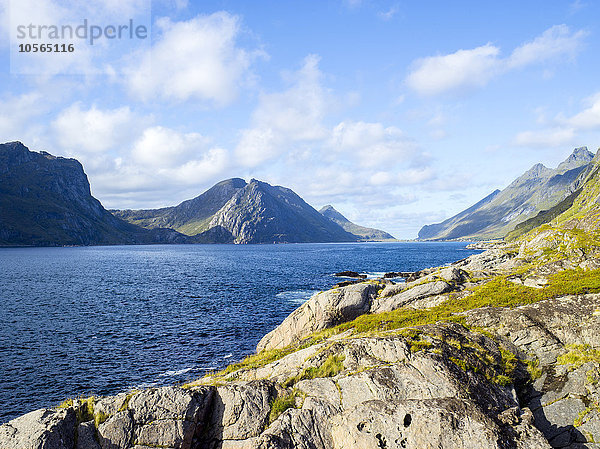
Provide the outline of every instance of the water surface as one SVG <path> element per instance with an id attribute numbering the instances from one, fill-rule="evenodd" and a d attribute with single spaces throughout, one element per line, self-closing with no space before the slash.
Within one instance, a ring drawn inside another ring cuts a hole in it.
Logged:
<path id="1" fill-rule="evenodd" d="M 177 245 L 0 249 L 0 423 L 37 408 L 56 405 L 69 396 L 112 394 L 136 387 L 177 383 L 199 377 L 208 371 L 218 369 L 251 353 L 262 336 L 272 329 L 316 291 L 327 289 L 338 281 L 332 274 L 346 269 L 374 275 L 391 271 L 411 271 L 456 261 L 477 251 L 465 250 L 465 243 L 364 243 L 358 244 L 219 245 Z"/>

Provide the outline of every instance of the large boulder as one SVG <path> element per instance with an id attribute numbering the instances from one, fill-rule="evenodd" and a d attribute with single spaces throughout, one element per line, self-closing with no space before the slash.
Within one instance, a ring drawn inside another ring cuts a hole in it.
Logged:
<path id="1" fill-rule="evenodd" d="M 58 409 L 60 410 L 41 409 L 26 414 L 0 426 L 0 448 L 5 449 L 73 449 L 75 432 L 76 418 L 75 411 L 71 408 Z"/>
<path id="2" fill-rule="evenodd" d="M 328 339 L 318 352 L 309 353 L 301 360 L 291 354 L 272 364 L 289 367 L 287 375 L 300 379 L 288 387 L 299 399 L 260 434 L 246 434 L 240 430 L 230 433 L 222 448 L 272 449 L 389 448 L 492 448 L 549 449 L 550 445 L 539 430 L 534 427 L 532 413 L 527 409 L 520 408 L 513 385 L 503 386 L 493 383 L 494 371 L 485 372 L 481 360 L 497 363 L 497 369 L 501 369 L 502 349 L 497 341 L 480 334 L 471 332 L 459 325 L 445 324 L 424 327 L 410 331 L 372 337 Z M 301 364 L 304 373 L 314 373 L 332 357 L 338 357 L 342 366 L 327 377 L 305 378 L 297 376 L 297 365 Z M 246 388 L 248 384 L 235 382 L 236 388 Z"/>
<path id="3" fill-rule="evenodd" d="M 191 391 L 176 387 L 164 387 L 144 390 L 132 396 L 122 411 L 117 412 L 98 427 L 98 438 L 102 449 L 127 449 L 133 446 L 174 448 L 181 449 L 190 448 L 196 435 L 206 432 L 205 425 L 207 413 L 212 404 L 213 388 L 205 387 Z"/>
<path id="4" fill-rule="evenodd" d="M 271 349 L 282 348 L 314 332 L 331 327 L 344 322 L 350 321 L 365 313 L 369 312 L 373 300 L 377 295 L 378 289 L 383 286 L 376 282 L 366 282 L 333 289 L 315 294 L 305 303 L 293 312 L 275 329 L 263 337 L 257 345 L 257 352 Z"/>

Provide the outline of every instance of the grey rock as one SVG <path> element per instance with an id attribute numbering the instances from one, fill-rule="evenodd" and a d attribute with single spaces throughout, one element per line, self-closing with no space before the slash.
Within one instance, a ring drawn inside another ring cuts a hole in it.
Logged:
<path id="1" fill-rule="evenodd" d="M 315 294 L 305 303 L 293 312 L 275 329 L 263 337 L 257 345 L 257 352 L 270 349 L 282 348 L 316 331 L 331 327 L 344 322 L 352 320 L 370 310 L 372 301 L 377 294 L 377 283 L 367 282 L 347 286 Z"/>
<path id="2" fill-rule="evenodd" d="M 452 290 L 452 286 L 444 281 L 440 280 L 416 285 L 411 288 L 406 289 L 399 293 L 389 297 L 378 297 L 373 303 L 371 310 L 372 313 L 377 313 L 395 310 L 413 303 L 424 298 L 441 294 Z"/>
<path id="3" fill-rule="evenodd" d="M 206 431 L 205 423 L 214 392 L 214 388 L 208 387 L 199 387 L 192 391 L 176 387 L 165 387 L 144 390 L 137 393 L 130 399 L 126 410 L 118 412 L 111 416 L 102 424 L 98 428 L 98 438 L 102 449 L 127 449 L 135 444 L 139 446 L 156 447 L 189 448 L 195 435 Z"/>
<path id="4" fill-rule="evenodd" d="M 210 418 L 208 439 L 217 440 L 240 440 L 258 436 L 266 426 L 271 408 L 270 404 L 277 394 L 275 386 L 271 381 L 253 381 L 236 383 L 217 388 Z"/>
<path id="5" fill-rule="evenodd" d="M 0 448 L 5 449 L 72 449 L 74 445 L 74 440 L 76 419 L 74 410 L 70 408 L 56 410 L 42 409 L 31 412 L 0 426 Z"/>
<path id="6" fill-rule="evenodd" d="M 77 431 L 77 442 L 76 449 L 101 449 L 96 437 L 96 429 L 94 421 L 90 421 L 79 424 Z"/>
<path id="7" fill-rule="evenodd" d="M 118 412 L 114 415 L 110 417 L 103 423 L 98 426 L 98 440 L 102 449 L 128 449 L 134 442 L 134 426 L 135 424 L 130 411 L 126 410 L 127 411 Z"/>

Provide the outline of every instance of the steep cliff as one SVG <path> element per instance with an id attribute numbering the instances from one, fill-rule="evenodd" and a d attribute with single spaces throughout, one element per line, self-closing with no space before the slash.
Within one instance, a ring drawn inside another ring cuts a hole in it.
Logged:
<path id="1" fill-rule="evenodd" d="M 20 142 L 0 144 L 0 245 L 50 246 L 61 245 L 89 245 L 155 243 L 170 243 L 187 241 L 186 237 L 172 230 L 158 229 L 151 231 L 135 226 L 115 217 L 109 212 L 91 195 L 89 183 L 81 165 L 78 161 L 54 156 L 44 152 L 32 152 Z"/>

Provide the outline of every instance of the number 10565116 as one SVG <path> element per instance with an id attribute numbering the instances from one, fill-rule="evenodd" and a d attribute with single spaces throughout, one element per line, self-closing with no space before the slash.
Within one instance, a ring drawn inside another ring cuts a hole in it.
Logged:
<path id="1" fill-rule="evenodd" d="M 74 44 L 19 44 L 19 53 L 53 53 L 70 53 L 74 51 Z"/>

